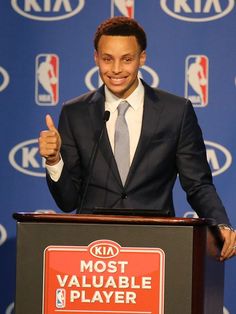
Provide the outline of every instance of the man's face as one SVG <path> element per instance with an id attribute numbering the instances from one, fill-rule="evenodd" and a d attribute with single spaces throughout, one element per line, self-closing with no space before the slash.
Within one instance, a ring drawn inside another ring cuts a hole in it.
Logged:
<path id="1" fill-rule="evenodd" d="M 141 51 L 136 39 L 135 36 L 116 36 L 102 35 L 99 41 L 98 46 L 98 50 L 94 53 L 95 62 L 99 68 L 100 76 L 104 83 L 111 92 L 120 98 L 126 98 L 134 91 L 138 84 L 138 80 L 137 76 L 138 72 L 140 66 L 144 65 L 146 59 L 146 55 L 145 51 Z"/>

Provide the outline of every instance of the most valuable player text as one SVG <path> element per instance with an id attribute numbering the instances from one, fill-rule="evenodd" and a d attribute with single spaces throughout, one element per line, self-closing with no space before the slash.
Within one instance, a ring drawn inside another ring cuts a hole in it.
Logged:
<path id="1" fill-rule="evenodd" d="M 103 261 L 81 260 L 79 267 L 80 276 L 75 274 L 71 275 L 65 274 L 57 274 L 56 276 L 59 287 L 57 288 L 70 288 L 70 302 L 74 302 L 77 300 L 83 303 L 122 303 L 127 304 L 132 303 L 136 303 L 136 298 L 137 296 L 135 290 L 146 289 L 152 289 L 152 278 L 147 276 L 125 276 L 126 270 L 128 266 L 128 261 Z"/>

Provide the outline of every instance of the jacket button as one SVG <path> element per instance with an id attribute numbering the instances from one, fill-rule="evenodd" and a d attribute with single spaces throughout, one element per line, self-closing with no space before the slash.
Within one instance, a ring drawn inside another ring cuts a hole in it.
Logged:
<path id="1" fill-rule="evenodd" d="M 121 196 L 122 199 L 127 199 L 127 195 L 124 193 L 122 193 Z"/>

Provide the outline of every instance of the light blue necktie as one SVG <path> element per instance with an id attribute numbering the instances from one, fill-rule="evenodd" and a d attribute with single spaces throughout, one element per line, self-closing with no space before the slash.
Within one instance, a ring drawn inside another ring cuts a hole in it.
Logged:
<path id="1" fill-rule="evenodd" d="M 115 130 L 114 152 L 115 157 L 123 185 L 124 185 L 129 171 L 130 163 L 130 151 L 129 132 L 126 120 L 125 119 L 125 115 L 127 110 L 130 104 L 126 101 L 122 101 L 119 105 L 117 109 L 118 109 L 118 116 L 116 121 Z"/>

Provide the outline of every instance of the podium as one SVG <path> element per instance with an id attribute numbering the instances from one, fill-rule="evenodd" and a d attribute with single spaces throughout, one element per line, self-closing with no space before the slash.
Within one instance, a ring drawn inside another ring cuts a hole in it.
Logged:
<path id="1" fill-rule="evenodd" d="M 15 314 L 21 314 L 32 313 L 36 314 L 59 313 L 99 313 L 118 314 L 124 313 L 193 314 L 222 314 L 223 308 L 224 274 L 224 264 L 218 260 L 222 244 L 220 238 L 218 229 L 208 219 L 167 218 L 132 216 L 58 214 L 17 213 L 12 216 L 17 220 L 17 254 Z M 47 307 L 46 302 L 54 303 Z M 53 268 L 46 269 L 54 264 Z M 55 289 L 54 284 L 58 285 Z"/>

